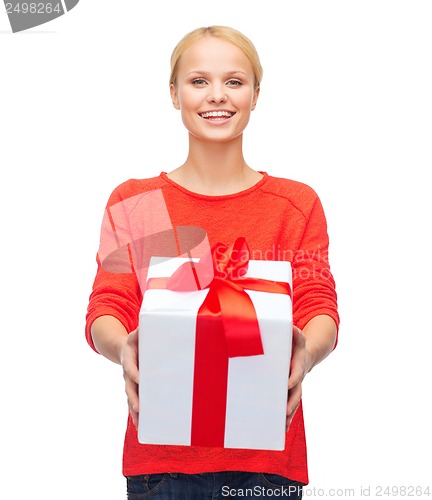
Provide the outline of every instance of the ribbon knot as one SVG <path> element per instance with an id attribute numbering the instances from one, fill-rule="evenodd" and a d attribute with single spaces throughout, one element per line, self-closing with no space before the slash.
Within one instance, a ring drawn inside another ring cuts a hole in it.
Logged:
<path id="1" fill-rule="evenodd" d="M 147 288 L 162 288 L 174 291 L 193 291 L 210 289 L 198 313 L 198 318 L 211 315 L 214 321 L 217 317 L 222 324 L 229 357 L 257 355 L 264 353 L 260 335 L 258 322 L 253 304 L 246 290 L 252 290 L 292 295 L 289 283 L 256 278 L 246 278 L 250 256 L 250 251 L 245 237 L 239 237 L 229 247 L 222 243 L 216 243 L 212 248 L 211 252 L 202 257 L 199 262 L 188 261 L 184 263 L 168 278 L 153 278 L 148 280 Z"/>
<path id="2" fill-rule="evenodd" d="M 249 248 L 244 237 L 239 238 L 229 247 L 221 243 L 214 245 L 211 252 L 202 257 L 199 262 L 188 261 L 181 265 L 167 281 L 167 288 L 171 290 L 182 291 L 187 291 L 200 290 L 211 287 L 214 280 L 223 280 L 229 282 L 233 282 L 245 276 L 247 272 L 250 255 Z"/>

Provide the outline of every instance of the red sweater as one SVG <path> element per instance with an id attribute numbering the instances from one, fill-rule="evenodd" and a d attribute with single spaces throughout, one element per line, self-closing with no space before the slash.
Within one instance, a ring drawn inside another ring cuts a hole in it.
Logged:
<path id="1" fill-rule="evenodd" d="M 319 198 L 311 188 L 302 183 L 263 174 L 263 178 L 251 188 L 235 194 L 219 196 L 209 196 L 193 193 L 175 183 L 163 174 L 150 179 L 128 181 L 115 188 L 108 202 L 107 208 L 134 196 L 150 191 L 161 190 L 172 226 L 195 226 L 205 229 L 211 246 L 218 241 L 230 245 L 238 236 L 244 236 L 250 248 L 252 259 L 275 260 L 289 260 L 293 270 L 293 322 L 302 329 L 312 317 L 323 314 L 330 316 L 339 325 L 334 281 L 330 272 L 328 260 L 328 240 L 325 216 Z M 275 473 L 303 483 L 308 483 L 306 448 L 302 406 L 299 406 L 286 437 L 286 445 L 284 451 L 272 451 L 138 444 L 136 429 L 129 417 L 125 437 L 123 461 L 123 475 L 131 475 L 169 472 L 194 473 L 234 470 L 241 471 Z M 98 316 L 111 315 L 121 321 L 128 331 L 136 330 L 142 297 L 135 272 L 111 273 L 102 268 L 98 258 L 98 268 L 87 311 L 86 338 L 91 347 L 95 349 L 90 332 L 92 323 Z"/>

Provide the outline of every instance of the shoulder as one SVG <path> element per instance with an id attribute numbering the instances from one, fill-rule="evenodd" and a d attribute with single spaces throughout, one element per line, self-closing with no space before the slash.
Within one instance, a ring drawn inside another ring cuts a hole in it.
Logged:
<path id="1" fill-rule="evenodd" d="M 294 180 L 268 175 L 268 180 L 262 187 L 262 192 L 279 199 L 279 200 L 291 205 L 305 215 L 307 215 L 313 208 L 316 203 L 320 203 L 319 198 L 315 190 L 310 186 L 304 183 Z"/>
<path id="2" fill-rule="evenodd" d="M 110 196 L 107 205 L 110 206 L 121 201 L 140 195 L 163 188 L 166 182 L 160 175 L 159 176 L 143 179 L 129 179 L 115 187 Z"/>

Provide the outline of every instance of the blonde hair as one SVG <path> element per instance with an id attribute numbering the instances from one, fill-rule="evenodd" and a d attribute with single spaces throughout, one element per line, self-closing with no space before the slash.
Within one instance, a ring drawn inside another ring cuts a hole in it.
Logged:
<path id="1" fill-rule="evenodd" d="M 227 41 L 240 48 L 247 57 L 251 63 L 255 79 L 255 88 L 259 88 L 263 75 L 263 71 L 257 51 L 252 42 L 244 35 L 240 32 L 232 28 L 225 26 L 210 26 L 196 29 L 185 35 L 176 46 L 173 51 L 171 57 L 171 64 L 170 85 L 176 85 L 176 80 L 179 62 L 182 55 L 188 47 L 198 40 L 206 36 L 213 36 Z"/>

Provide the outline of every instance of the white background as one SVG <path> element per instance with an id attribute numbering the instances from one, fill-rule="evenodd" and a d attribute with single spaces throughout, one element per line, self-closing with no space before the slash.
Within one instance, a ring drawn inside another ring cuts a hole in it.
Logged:
<path id="1" fill-rule="evenodd" d="M 0 499 L 125 499 L 125 485 L 120 469 L 127 410 L 120 367 L 95 354 L 84 341 L 84 317 L 96 267 L 95 258 L 104 206 L 112 189 L 125 179 L 147 177 L 175 168 L 185 160 L 187 135 L 168 95 L 169 58 L 173 47 L 186 32 L 203 25 L 226 24 L 243 31 L 257 46 L 265 72 L 258 106 L 245 134 L 245 156 L 251 167 L 308 183 L 319 193 L 326 212 L 331 241 L 330 256 L 340 301 L 341 329 L 336 351 L 305 379 L 304 394 L 311 488 L 318 490 L 314 497 L 330 495 L 329 488 L 352 488 L 360 499 L 361 488 L 371 487 L 371 498 L 376 496 L 378 486 L 432 486 L 430 383 L 432 250 L 430 185 L 432 116 L 432 3 L 425 0 L 350 0 L 174 2 L 83 0 L 68 14 L 47 24 L 13 35 L 2 7 L 0 15 L 1 315 L 1 356 Z"/>

